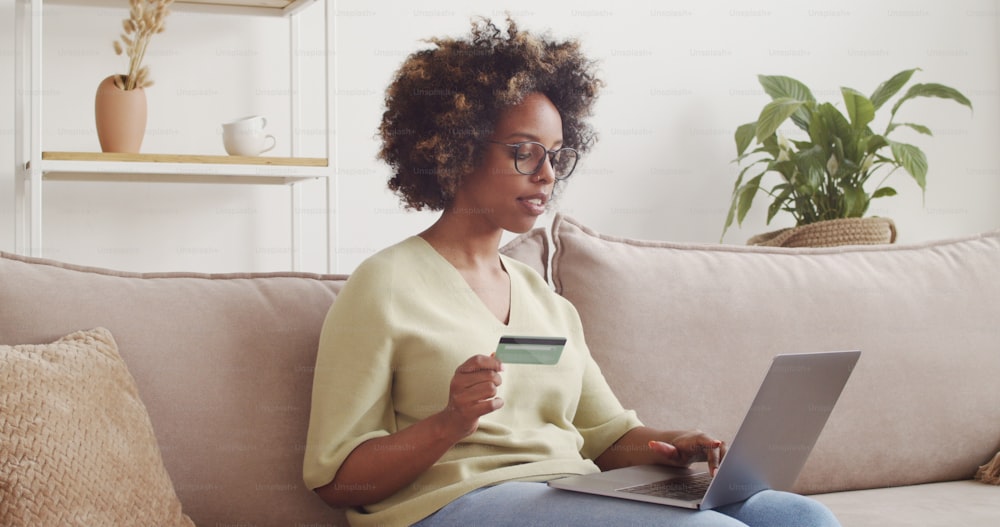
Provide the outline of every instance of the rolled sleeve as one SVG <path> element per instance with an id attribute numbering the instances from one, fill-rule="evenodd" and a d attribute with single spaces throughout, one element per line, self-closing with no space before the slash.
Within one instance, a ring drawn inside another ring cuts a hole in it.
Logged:
<path id="1" fill-rule="evenodd" d="M 390 392 L 392 381 L 392 340 L 383 308 L 364 293 L 364 285 L 349 281 L 329 311 L 321 333 L 314 375 L 310 419 L 303 464 L 303 478 L 306 485 L 314 489 L 325 485 L 333 480 L 339 467 L 356 447 L 367 440 L 388 435 L 396 431 L 396 422 Z"/>
<path id="2" fill-rule="evenodd" d="M 581 455 L 588 459 L 594 460 L 628 431 L 642 425 L 634 411 L 624 409 L 606 381 L 597 364 L 591 357 L 585 374 L 583 388 L 574 423 L 584 440 Z"/>

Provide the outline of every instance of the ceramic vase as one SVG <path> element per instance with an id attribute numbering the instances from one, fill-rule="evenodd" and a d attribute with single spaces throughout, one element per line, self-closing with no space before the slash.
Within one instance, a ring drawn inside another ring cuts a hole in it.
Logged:
<path id="1" fill-rule="evenodd" d="M 114 79 L 119 75 L 113 75 L 104 79 L 99 85 L 95 99 L 95 119 L 98 137 L 103 152 L 135 153 L 139 152 L 146 128 L 147 108 L 146 96 L 143 87 L 130 90 L 123 90 L 115 86 Z"/>

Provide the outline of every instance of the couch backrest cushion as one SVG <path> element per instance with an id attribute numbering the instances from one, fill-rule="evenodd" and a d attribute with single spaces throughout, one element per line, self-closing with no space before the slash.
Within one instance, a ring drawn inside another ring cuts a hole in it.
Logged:
<path id="1" fill-rule="evenodd" d="M 797 490 L 810 493 L 969 478 L 1000 446 L 1000 232 L 926 244 L 812 249 L 786 249 L 654 242 L 603 236 L 562 215 L 554 220 L 552 276 L 556 289 L 579 309 L 591 350 L 624 404 L 635 409 L 648 425 L 666 428 L 698 427 L 731 439 L 774 354 L 841 349 L 862 349 L 862 357 L 799 480 Z"/>
<path id="2" fill-rule="evenodd" d="M 539 273 L 544 279 L 548 280 L 549 246 L 545 227 L 537 227 L 514 238 L 499 249 L 501 253 L 527 264 Z"/>
<path id="3" fill-rule="evenodd" d="M 320 327 L 327 311 L 344 281 L 344 276 L 289 273 L 209 275 L 185 273 L 134 274 L 68 265 L 52 261 L 0 253 L 0 344 L 42 344 L 74 331 L 102 326 L 111 331 L 150 415 L 166 467 L 185 511 L 198 525 L 274 525 L 342 523 L 342 514 L 329 508 L 301 483 L 301 464 L 310 404 L 312 374 Z"/>
<path id="4" fill-rule="evenodd" d="M 185 512 L 199 525 L 345 525 L 343 513 L 329 509 L 303 484 L 301 470 L 319 334 L 327 312 L 348 276 L 299 273 L 214 274 L 182 273 L 130 273 L 74 265 L 0 252 L 0 344 L 46 344 L 74 331 L 102 326 L 110 330 L 146 404 L 166 467 Z M 504 254 L 525 262 L 545 277 L 548 257 L 547 235 L 542 227 L 516 237 L 500 249 Z"/>

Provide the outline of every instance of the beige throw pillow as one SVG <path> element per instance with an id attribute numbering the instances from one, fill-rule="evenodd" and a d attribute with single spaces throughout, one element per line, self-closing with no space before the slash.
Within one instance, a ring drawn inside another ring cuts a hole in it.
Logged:
<path id="1" fill-rule="evenodd" d="M 133 379 L 119 355 L 115 340 L 106 328 L 75 332 L 49 345 L 0 346 L 0 482 L 0 525 L 16 527 L 43 525 L 78 526 L 114 525 L 119 526 L 194 526 L 183 512 L 162 461 L 152 426 Z"/>

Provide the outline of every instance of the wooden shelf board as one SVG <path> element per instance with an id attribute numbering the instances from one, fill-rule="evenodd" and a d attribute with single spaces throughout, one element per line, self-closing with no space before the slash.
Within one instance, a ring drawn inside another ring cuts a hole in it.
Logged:
<path id="1" fill-rule="evenodd" d="M 194 11 L 242 13 L 287 16 L 316 1 L 317 0 L 175 0 L 170 9 Z M 49 3 L 53 3 L 88 7 L 121 8 L 127 15 L 128 2 L 121 0 L 45 0 Z"/>
<path id="2" fill-rule="evenodd" d="M 262 0 L 252 1 L 230 0 L 175 0 L 175 3 L 203 4 L 242 7 L 259 7 L 277 9 L 284 9 L 295 2 L 292 0 Z"/>
<path id="3" fill-rule="evenodd" d="M 190 6 L 201 6 L 209 8 L 242 8 L 255 10 L 259 12 L 267 12 L 284 15 L 289 15 L 312 3 L 317 0 L 175 0 L 174 6 L 186 4 Z"/>
<path id="4" fill-rule="evenodd" d="M 329 166 L 328 159 L 324 158 L 256 156 L 258 157 L 219 155 L 164 154 L 150 153 L 129 154 L 125 153 L 49 151 L 42 153 L 42 160 L 108 162 L 167 163 L 237 165 L 256 165 L 282 167 L 324 167 Z"/>
<path id="5" fill-rule="evenodd" d="M 323 178 L 330 175 L 328 158 L 252 157 L 205 155 L 158 154 L 134 154 L 87 152 L 43 152 L 37 166 L 43 179 L 53 181 L 156 182 L 187 183 L 266 184 L 290 184 L 307 180 Z"/>
<path id="6" fill-rule="evenodd" d="M 52 181 L 105 182 L 179 183 L 224 184 L 286 185 L 297 182 L 316 178 L 304 177 L 260 176 L 183 174 L 169 173 L 149 173 L 145 174 L 125 173 L 100 173 L 65 171 L 46 173 L 45 180 Z"/>

